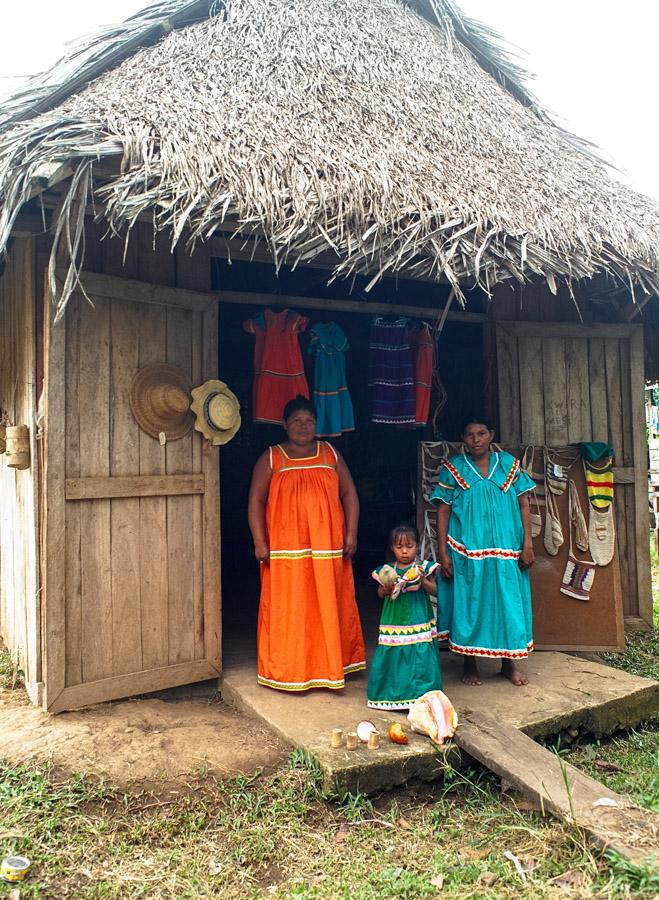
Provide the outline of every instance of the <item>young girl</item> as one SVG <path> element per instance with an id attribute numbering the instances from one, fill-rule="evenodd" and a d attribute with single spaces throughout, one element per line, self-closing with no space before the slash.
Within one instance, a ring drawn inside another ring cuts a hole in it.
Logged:
<path id="1" fill-rule="evenodd" d="M 392 529 L 389 538 L 389 549 L 392 556 L 392 563 L 378 567 L 371 575 L 379 583 L 378 596 L 384 600 L 377 647 L 368 678 L 367 696 L 369 707 L 388 710 L 408 710 L 416 699 L 428 691 L 443 688 L 437 640 L 438 636 L 435 615 L 429 596 L 437 593 L 436 581 L 433 575 L 439 564 L 418 559 L 419 534 L 412 525 L 400 524 Z"/>
<path id="2" fill-rule="evenodd" d="M 528 495 L 535 483 L 521 468 L 518 460 L 508 453 L 492 451 L 494 433 L 487 419 L 477 415 L 467 419 L 462 427 L 463 453 L 450 459 L 440 471 L 438 483 L 431 496 L 431 501 L 438 505 L 437 537 L 442 577 L 438 594 L 443 606 L 450 611 L 449 648 L 464 657 L 463 682 L 469 685 L 481 685 L 477 661 L 479 657 L 501 659 L 501 673 L 517 686 L 528 684 L 528 677 L 516 666 L 516 660 L 526 658 L 533 648 L 529 568 L 534 562 Z"/>

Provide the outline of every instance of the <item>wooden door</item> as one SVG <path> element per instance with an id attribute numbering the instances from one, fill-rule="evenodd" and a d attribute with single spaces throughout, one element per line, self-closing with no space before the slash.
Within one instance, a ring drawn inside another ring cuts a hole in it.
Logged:
<path id="1" fill-rule="evenodd" d="M 163 446 L 140 429 L 130 412 L 129 391 L 134 374 L 143 366 L 160 361 L 175 364 L 188 374 L 193 386 L 217 375 L 217 303 L 209 295 L 106 276 L 84 274 L 82 282 L 93 306 L 79 293 L 73 294 L 62 321 L 53 324 L 50 304 L 46 351 L 45 498 L 45 708 L 56 711 L 216 677 L 221 673 L 219 497 L 218 449 L 209 446 L 195 430 Z"/>
<path id="2" fill-rule="evenodd" d="M 536 620 L 551 622 L 550 646 L 581 647 L 591 646 L 589 624 L 602 625 L 598 618 L 606 608 L 610 614 L 615 594 L 619 592 L 628 626 L 648 627 L 653 620 L 648 545 L 647 460 L 643 406 L 644 371 L 642 326 L 631 325 L 578 325 L 553 323 L 497 322 L 496 334 L 499 393 L 500 438 L 503 444 L 564 446 L 577 441 L 607 441 L 615 450 L 615 508 L 620 586 L 611 585 L 603 592 L 604 584 L 616 571 L 596 570 L 595 583 L 599 602 L 571 608 L 574 615 L 554 615 L 546 605 L 537 611 Z M 620 645 L 620 635 L 616 636 L 615 616 L 611 616 L 608 639 L 596 642 L 598 647 Z M 562 521 L 567 540 L 566 518 Z M 543 634 L 538 634 L 538 643 L 543 643 Z"/>

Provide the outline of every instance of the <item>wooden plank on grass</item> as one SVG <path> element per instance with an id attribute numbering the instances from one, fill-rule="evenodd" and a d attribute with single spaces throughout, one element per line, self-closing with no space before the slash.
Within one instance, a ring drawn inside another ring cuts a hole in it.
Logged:
<path id="1" fill-rule="evenodd" d="M 579 829 L 600 849 L 614 851 L 638 864 L 649 860 L 651 855 L 659 853 L 659 814 L 637 807 L 626 798 L 610 790 L 594 779 L 584 774 L 516 729 L 506 726 L 485 712 L 467 711 L 453 739 L 459 747 L 508 782 L 517 790 L 537 803 L 545 810 Z"/>

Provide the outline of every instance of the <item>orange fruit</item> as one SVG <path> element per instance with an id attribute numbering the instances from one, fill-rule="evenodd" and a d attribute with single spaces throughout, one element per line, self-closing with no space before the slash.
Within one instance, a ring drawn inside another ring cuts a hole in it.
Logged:
<path id="1" fill-rule="evenodd" d="M 396 722 L 391 724 L 388 731 L 389 738 L 393 743 L 400 744 L 408 744 L 408 737 L 400 723 Z"/>

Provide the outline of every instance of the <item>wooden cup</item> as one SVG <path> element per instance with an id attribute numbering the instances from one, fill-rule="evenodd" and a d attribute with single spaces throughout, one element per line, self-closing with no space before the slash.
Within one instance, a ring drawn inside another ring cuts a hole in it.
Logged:
<path id="1" fill-rule="evenodd" d="M 334 728 L 331 733 L 331 747 L 336 748 L 341 747 L 343 742 L 343 732 L 341 728 Z"/>
<path id="2" fill-rule="evenodd" d="M 18 469 L 28 469 L 30 464 L 29 428 L 25 425 L 20 425 L 16 426 L 7 426 L 6 431 L 6 461 L 8 466 Z"/>
<path id="3" fill-rule="evenodd" d="M 380 744 L 380 733 L 376 731 L 369 733 L 368 738 L 367 744 L 369 749 L 378 749 Z"/>
<path id="4" fill-rule="evenodd" d="M 356 750 L 358 743 L 358 735 L 354 732 L 348 732 L 346 736 L 346 748 L 349 750 Z"/>

